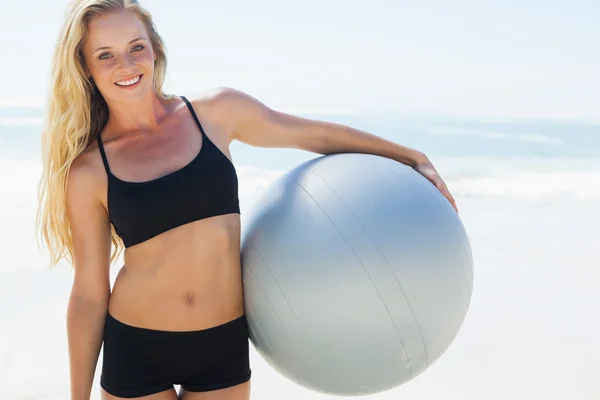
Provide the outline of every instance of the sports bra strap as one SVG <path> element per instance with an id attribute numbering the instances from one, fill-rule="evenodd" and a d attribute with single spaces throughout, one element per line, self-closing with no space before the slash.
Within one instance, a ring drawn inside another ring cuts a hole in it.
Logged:
<path id="1" fill-rule="evenodd" d="M 99 150 L 103 161 L 104 166 L 108 175 L 111 175 L 110 169 L 100 134 L 98 133 L 97 138 Z M 188 99 L 184 96 L 180 96 L 186 104 L 192 115 L 195 121 L 203 136 L 206 137 L 204 130 L 191 104 Z"/>
<path id="2" fill-rule="evenodd" d="M 191 104 L 188 99 L 184 96 L 180 96 L 186 104 L 192 115 L 195 121 L 203 136 L 204 137 L 206 137 L 206 135 L 198 118 Z"/>
<path id="3" fill-rule="evenodd" d="M 97 136 L 98 145 L 101 156 L 107 173 L 109 175 L 111 174 L 107 158 L 105 152 L 100 133 Z"/>

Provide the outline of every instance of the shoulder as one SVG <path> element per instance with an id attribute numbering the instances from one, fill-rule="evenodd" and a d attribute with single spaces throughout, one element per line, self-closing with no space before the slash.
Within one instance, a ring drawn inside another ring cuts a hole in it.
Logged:
<path id="1" fill-rule="evenodd" d="M 196 112 L 207 116 L 217 124 L 222 132 L 230 141 L 234 138 L 235 132 L 240 126 L 250 121 L 257 121 L 262 119 L 270 110 L 264 104 L 254 97 L 249 94 L 237 89 L 229 87 L 218 87 L 206 91 L 189 99 Z"/>
<path id="2" fill-rule="evenodd" d="M 83 201 L 87 202 L 92 201 L 104 204 L 101 194 L 106 185 L 106 171 L 97 144 L 94 140 L 71 164 L 67 178 L 67 201 L 71 203 L 79 203 Z"/>
<path id="3" fill-rule="evenodd" d="M 240 110 L 251 106 L 261 104 L 257 99 L 247 93 L 237 89 L 229 87 L 217 87 L 208 90 L 191 98 L 190 101 L 193 105 L 199 104 L 200 105 L 211 105 L 215 107 L 228 108 L 237 108 Z"/>

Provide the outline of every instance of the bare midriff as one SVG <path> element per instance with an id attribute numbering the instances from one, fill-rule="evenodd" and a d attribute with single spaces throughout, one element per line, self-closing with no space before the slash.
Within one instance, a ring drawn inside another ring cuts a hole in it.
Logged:
<path id="1" fill-rule="evenodd" d="M 166 331 L 186 331 L 206 329 L 235 319 L 243 315 L 244 309 L 240 253 L 240 214 L 227 214 L 197 221 L 172 229 L 146 241 L 126 249 L 124 255 L 125 264 L 116 277 L 109 303 L 109 313 L 118 320 L 133 326 Z"/>

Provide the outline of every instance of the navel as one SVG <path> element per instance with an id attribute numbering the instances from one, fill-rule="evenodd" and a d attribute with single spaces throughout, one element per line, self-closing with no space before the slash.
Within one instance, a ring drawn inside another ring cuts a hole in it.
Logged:
<path id="1" fill-rule="evenodd" d="M 190 305 L 194 304 L 195 300 L 195 297 L 193 292 L 187 292 L 186 297 L 186 302 L 189 306 Z"/>

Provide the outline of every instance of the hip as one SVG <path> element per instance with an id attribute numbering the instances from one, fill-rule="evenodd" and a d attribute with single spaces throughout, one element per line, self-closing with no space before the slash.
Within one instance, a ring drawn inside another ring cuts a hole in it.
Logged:
<path id="1" fill-rule="evenodd" d="M 115 395 L 126 397 L 134 397 L 143 396 L 171 388 L 173 384 L 178 384 L 190 391 L 206 391 L 222 389 L 243 383 L 250 379 L 249 351 L 247 321 L 244 315 L 220 325 L 205 329 L 189 331 L 167 331 L 142 328 L 129 325 L 118 320 L 108 312 L 104 332 L 104 350 L 101 382 L 104 389 Z"/>

